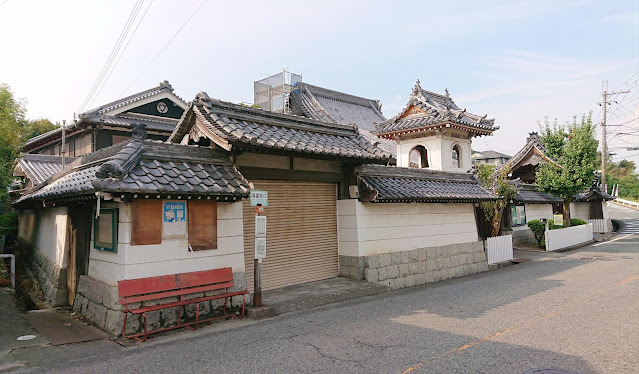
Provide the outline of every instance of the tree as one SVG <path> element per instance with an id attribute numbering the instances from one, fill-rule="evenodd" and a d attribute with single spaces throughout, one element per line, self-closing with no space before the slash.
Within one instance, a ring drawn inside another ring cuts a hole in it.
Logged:
<path id="1" fill-rule="evenodd" d="M 609 193 L 614 185 L 619 185 L 619 197 L 637 201 L 639 198 L 639 176 L 635 172 L 635 166 L 634 161 L 622 160 L 617 163 L 613 161 L 609 156 L 606 165 L 607 181 L 610 188 L 608 189 Z M 600 153 L 598 153 L 598 158 L 597 165 L 600 165 Z"/>
<path id="2" fill-rule="evenodd" d="M 22 141 L 20 136 L 22 128 L 25 122 L 25 115 L 26 111 L 24 101 L 15 99 L 8 85 L 4 84 L 0 84 L 0 213 L 4 213 L 5 209 L 5 205 L 8 200 L 8 195 L 7 188 L 13 179 L 12 174 L 14 161 L 18 154 Z"/>
<path id="3" fill-rule="evenodd" d="M 510 173 L 510 168 L 507 166 L 497 170 L 494 165 L 482 164 L 478 170 L 478 178 L 481 185 L 501 198 L 497 200 L 479 203 L 487 220 L 491 222 L 491 238 L 499 235 L 500 228 L 503 211 L 506 207 L 511 199 L 515 198 L 517 191 L 516 187 L 508 183 L 508 176 Z"/>
<path id="4" fill-rule="evenodd" d="M 551 127 L 546 117 L 545 125 L 542 129 L 542 143 L 546 148 L 548 157 L 556 160 L 557 164 L 551 163 L 541 164 L 538 168 L 536 174 L 537 183 L 544 192 L 556 195 L 562 198 L 564 207 L 563 214 L 566 227 L 570 227 L 570 205 L 576 195 L 591 186 L 596 168 L 597 149 L 598 143 L 594 136 L 594 126 L 591 120 L 591 112 L 587 115 L 582 115 L 581 121 L 577 123 L 577 116 L 573 117 L 573 122 L 562 126 L 558 125 L 556 119 Z"/>
<path id="5" fill-rule="evenodd" d="M 34 137 L 45 133 L 58 128 L 60 126 L 53 124 L 50 120 L 42 118 L 43 119 L 32 120 L 28 120 L 24 125 L 21 132 L 21 136 L 24 143 L 25 142 Z"/>

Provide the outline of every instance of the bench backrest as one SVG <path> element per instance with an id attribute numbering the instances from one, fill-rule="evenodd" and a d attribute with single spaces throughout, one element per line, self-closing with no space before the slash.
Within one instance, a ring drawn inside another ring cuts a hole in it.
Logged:
<path id="1" fill-rule="evenodd" d="M 118 294 L 120 304 L 126 304 L 143 301 L 159 299 L 167 297 L 178 296 L 195 293 L 228 288 L 233 287 L 233 277 L 232 268 L 229 267 L 225 268 L 152 277 L 118 281 Z"/>

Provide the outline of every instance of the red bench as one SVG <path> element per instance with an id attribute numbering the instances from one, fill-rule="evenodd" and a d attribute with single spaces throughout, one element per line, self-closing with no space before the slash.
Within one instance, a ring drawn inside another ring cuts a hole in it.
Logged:
<path id="1" fill-rule="evenodd" d="M 242 312 L 240 318 L 244 317 L 246 291 L 229 292 L 229 288 L 233 287 L 233 279 L 232 268 L 226 268 L 135 279 L 118 281 L 119 304 L 126 306 L 123 311 L 125 315 L 122 331 L 123 336 L 141 341 L 146 341 L 148 335 L 178 328 L 185 327 L 193 329 L 197 328 L 198 323 L 202 323 L 218 319 L 230 317 L 238 318 L 235 314 L 226 314 L 228 298 L 234 296 L 242 295 Z M 150 331 L 147 331 L 147 325 L 146 312 L 170 308 L 178 307 L 177 325 Z M 221 298 L 225 298 L 224 309 L 224 315 L 199 321 L 199 303 Z M 125 330 L 127 318 L 129 314 L 137 315 L 142 314 L 144 321 L 144 332 L 127 336 Z M 182 310 L 185 305 L 196 303 L 196 314 L 195 321 L 186 323 L 180 321 Z M 179 296 L 179 300 L 148 306 L 143 306 L 131 309 L 129 304 L 166 298 Z M 184 296 L 216 290 L 224 290 L 224 292 L 216 295 L 196 297 L 188 299 Z"/>

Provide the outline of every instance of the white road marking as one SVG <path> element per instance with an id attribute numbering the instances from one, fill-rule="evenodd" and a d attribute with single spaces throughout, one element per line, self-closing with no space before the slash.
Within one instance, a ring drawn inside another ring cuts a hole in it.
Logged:
<path id="1" fill-rule="evenodd" d="M 633 234 L 628 234 L 621 237 L 616 238 L 605 242 L 601 242 L 596 244 L 591 245 L 594 246 L 598 246 L 604 244 L 605 244 L 619 240 L 629 236 L 635 235 Z"/>

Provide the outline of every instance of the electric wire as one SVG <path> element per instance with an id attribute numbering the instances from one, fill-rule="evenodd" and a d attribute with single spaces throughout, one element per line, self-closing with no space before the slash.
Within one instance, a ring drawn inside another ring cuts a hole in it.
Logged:
<path id="1" fill-rule="evenodd" d="M 86 107 L 95 93 L 99 85 L 104 78 L 120 48 L 121 48 L 122 44 L 125 39 L 142 4 L 144 0 L 137 0 L 128 18 L 126 23 L 120 34 L 120 35 L 98 77 L 94 83 L 89 93 L 82 104 L 78 110 L 78 113 L 82 113 L 82 112 Z"/>
<path id="2" fill-rule="evenodd" d="M 204 4 L 208 0 L 203 0 L 200 4 L 191 15 L 174 34 L 170 39 L 155 56 L 146 66 L 142 71 L 127 87 L 120 95 L 120 98 L 124 96 L 124 95 L 139 79 L 157 59 L 163 52 L 171 43 L 190 21 Z"/>
<path id="3" fill-rule="evenodd" d="M 140 25 L 144 19 L 147 13 L 153 2 L 153 0 L 151 0 L 148 5 L 132 33 L 123 49 L 118 58 L 115 62 L 109 73 L 103 81 L 100 88 L 94 96 L 89 107 L 90 107 L 97 98 L 108 81 L 110 77 L 115 70 L 120 60 L 126 51 L 131 41 L 135 35 Z"/>

